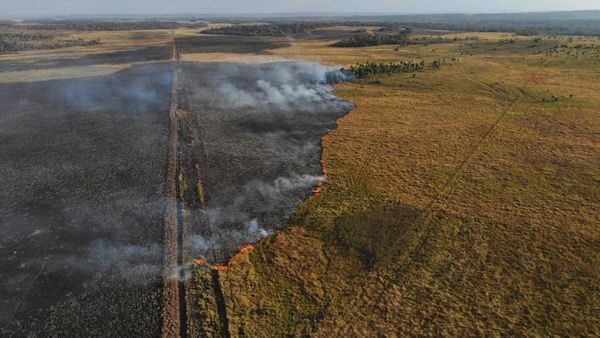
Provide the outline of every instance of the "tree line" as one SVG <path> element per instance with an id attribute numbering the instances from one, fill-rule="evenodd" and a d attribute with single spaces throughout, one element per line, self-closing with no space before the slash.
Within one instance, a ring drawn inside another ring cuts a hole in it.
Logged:
<path id="1" fill-rule="evenodd" d="M 579 25 L 537 25 L 533 24 L 527 25 L 517 25 L 509 23 L 476 23 L 444 22 L 411 22 L 406 25 L 415 29 L 427 29 L 472 32 L 492 32 L 513 33 L 518 35 L 529 36 L 547 35 L 548 36 L 568 35 L 575 36 L 600 36 L 600 22 L 590 25 L 583 23 Z"/>
<path id="2" fill-rule="evenodd" d="M 25 32 L 0 32 L 0 53 L 13 52 L 26 50 L 49 49 L 53 49 L 77 46 L 85 46 L 100 44 L 100 39 L 86 40 L 80 38 L 74 39 L 57 39 L 53 35 Z"/>
<path id="3" fill-rule="evenodd" d="M 504 32 L 530 36 L 541 35 L 555 36 L 560 35 L 583 36 L 600 36 L 600 11 L 562 11 L 560 12 L 523 13 L 487 14 L 444 14 L 398 15 L 375 15 L 341 16 L 329 21 L 341 23 L 348 21 L 359 22 L 363 24 L 380 25 L 400 25 L 417 29 L 445 30 L 467 32 Z"/>
<path id="4" fill-rule="evenodd" d="M 370 79 L 382 75 L 387 75 L 389 76 L 396 73 L 411 73 L 423 71 L 425 68 L 425 61 L 416 62 L 410 61 L 401 61 L 397 63 L 389 62 L 390 63 L 375 62 L 359 63 L 350 67 L 349 70 L 359 79 Z"/>
<path id="5" fill-rule="evenodd" d="M 274 23 L 272 24 L 254 24 L 250 25 L 246 24 L 239 24 L 230 26 L 210 28 L 202 31 L 202 33 L 209 34 L 240 35 L 247 36 L 278 36 L 295 35 L 310 34 L 315 30 L 326 26 L 328 24 L 320 23 Z"/>
<path id="6" fill-rule="evenodd" d="M 410 60 L 411 61 L 390 62 L 386 63 L 382 62 L 375 62 L 357 63 L 356 65 L 352 65 L 348 70 L 342 68 L 342 71 L 351 71 L 357 79 L 376 79 L 380 76 L 384 76 L 385 75 L 390 76 L 397 73 L 415 73 L 423 71 L 428 67 L 428 68 L 436 70 L 440 68 L 444 64 L 452 64 L 460 62 L 460 60 L 452 57 L 451 62 L 444 59 L 438 59 L 426 64 L 424 60 L 417 62 Z"/>
<path id="7" fill-rule="evenodd" d="M 334 47 L 362 47 L 382 45 L 392 44 L 399 45 L 404 45 L 408 44 L 411 30 L 406 28 L 403 28 L 399 30 L 390 32 L 387 30 L 380 30 L 376 32 L 370 32 L 353 35 L 341 39 L 333 44 Z"/>
<path id="8" fill-rule="evenodd" d="M 17 28 L 22 27 L 32 30 L 61 30 L 84 31 L 116 31 L 139 30 L 166 29 L 189 28 L 198 28 L 207 26 L 205 22 L 191 22 L 169 21 L 152 20 L 120 21 L 79 21 L 60 20 L 56 21 L 27 21 L 12 26 Z"/>

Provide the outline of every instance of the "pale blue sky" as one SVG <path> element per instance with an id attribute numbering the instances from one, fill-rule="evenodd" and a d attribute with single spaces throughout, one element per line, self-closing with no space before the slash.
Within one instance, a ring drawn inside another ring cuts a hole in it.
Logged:
<path id="1" fill-rule="evenodd" d="M 236 14 L 245 13 L 319 12 L 364 12 L 407 13 L 510 12 L 539 11 L 593 9 L 600 9 L 600 0 L 117 0 L 0 0 L 0 16 L 59 15 L 94 14 L 161 14 L 184 13 L 192 14 L 225 13 Z"/>

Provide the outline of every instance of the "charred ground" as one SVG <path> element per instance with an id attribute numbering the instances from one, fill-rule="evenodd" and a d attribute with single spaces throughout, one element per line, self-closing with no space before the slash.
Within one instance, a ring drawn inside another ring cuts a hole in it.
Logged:
<path id="1" fill-rule="evenodd" d="M 289 62 L 261 64 L 154 62 L 172 58 L 173 52 L 168 43 L 62 56 L 23 61 L 14 58 L 2 63 L 2 71 L 42 71 L 69 66 L 143 63 L 110 75 L 75 79 L 1 84 L 2 182 L 3 186 L 1 215 L 3 257 L 0 267 L 2 282 L 2 333 L 11 336 L 27 333 L 35 336 L 74 335 L 160 335 L 163 319 L 165 277 L 174 271 L 164 269 L 164 220 L 168 198 L 166 175 L 170 109 L 176 109 L 178 128 L 177 184 L 181 201 L 178 265 L 180 283 L 186 283 L 192 259 L 200 257 L 213 264 L 226 262 L 243 244 L 252 243 L 283 227 L 296 208 L 324 178 L 320 162 L 320 140 L 352 106 L 334 97 L 329 83 L 334 79 L 326 68 L 315 63 Z M 227 332 L 225 302 L 220 288 L 219 273 L 214 271 L 203 286 L 212 289 L 220 316 L 216 325 L 203 321 L 220 332 Z M 197 298 L 193 292 L 180 303 L 182 335 L 186 332 L 185 315 Z M 175 71 L 179 76 L 172 92 Z M 190 48 L 183 39 L 181 49 Z M 253 49 L 261 47 L 249 41 Z"/>
<path id="2" fill-rule="evenodd" d="M 1 249 L 0 272 L 2 281 L 0 291 L 2 302 L 0 313 L 2 336 L 14 336 L 26 334 L 42 336 L 86 335 L 155 335 L 160 332 L 161 284 L 159 267 L 162 259 L 162 220 L 164 176 L 166 152 L 167 122 L 171 68 L 170 64 L 156 64 L 132 68 L 106 77 L 0 85 L 0 122 L 1 148 L 0 180 L 3 188 L 0 194 Z"/>
<path id="3" fill-rule="evenodd" d="M 191 255 L 200 256 L 212 263 L 223 263 L 244 244 L 251 243 L 284 226 L 300 202 L 310 195 L 313 188 L 324 179 L 320 161 L 320 138 L 336 126 L 336 120 L 350 109 L 351 105 L 334 97 L 327 82 L 327 69 L 315 63 L 282 62 L 261 64 L 215 63 L 183 63 L 184 92 L 180 116 L 183 128 L 181 134 L 185 199 L 188 206 L 187 220 L 194 228 L 189 243 Z"/>

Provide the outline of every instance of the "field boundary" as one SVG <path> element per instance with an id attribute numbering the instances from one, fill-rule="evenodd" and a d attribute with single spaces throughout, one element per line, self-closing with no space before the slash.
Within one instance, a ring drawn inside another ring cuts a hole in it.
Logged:
<path id="1" fill-rule="evenodd" d="M 168 150 L 166 184 L 165 189 L 167 200 L 165 212 L 165 221 L 164 238 L 163 285 L 162 338 L 186 337 L 186 322 L 182 322 L 181 317 L 185 318 L 185 302 L 185 294 L 182 290 L 178 267 L 181 262 L 181 250 L 180 246 L 181 236 L 181 210 L 178 193 L 178 122 L 177 118 L 178 96 L 178 75 L 176 42 L 173 33 L 172 51 L 172 62 L 173 66 L 172 75 L 171 99 L 169 113 L 169 129 Z M 180 302 L 183 297 L 184 303 Z"/>

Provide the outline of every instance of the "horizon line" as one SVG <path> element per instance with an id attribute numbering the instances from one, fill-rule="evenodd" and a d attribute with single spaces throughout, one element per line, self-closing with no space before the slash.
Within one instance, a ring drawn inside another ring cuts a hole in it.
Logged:
<path id="1" fill-rule="evenodd" d="M 67 14 L 57 14 L 51 15 L 43 14 L 21 15 L 0 15 L 0 19 L 7 20 L 43 19 L 64 18 L 107 18 L 114 17 L 129 18 L 133 19 L 143 17 L 168 17 L 191 18 L 209 18 L 213 17 L 222 18 L 250 18 L 273 17 L 287 17 L 291 18 L 312 17 L 348 17 L 371 16 L 409 16 L 450 15 L 482 15 L 505 14 L 536 14 L 570 12 L 600 12 L 600 8 L 593 9 L 545 10 L 523 11 L 468 11 L 446 12 L 424 11 L 400 12 L 363 12 L 359 11 L 355 12 L 347 11 L 338 12 L 320 11 L 295 11 L 273 12 L 250 12 L 228 13 L 217 12 L 211 13 L 179 13 L 175 12 L 171 13 L 125 13 L 121 14 L 111 13 L 89 13 Z"/>

